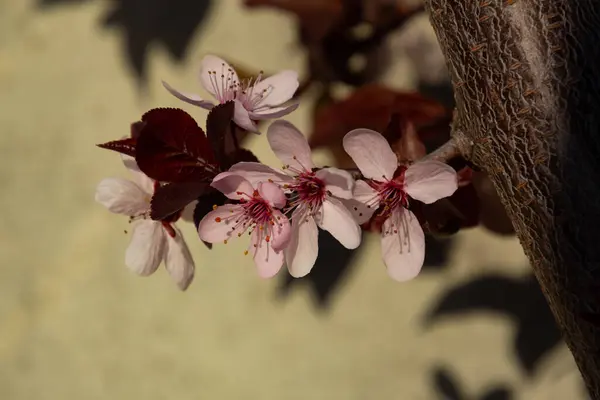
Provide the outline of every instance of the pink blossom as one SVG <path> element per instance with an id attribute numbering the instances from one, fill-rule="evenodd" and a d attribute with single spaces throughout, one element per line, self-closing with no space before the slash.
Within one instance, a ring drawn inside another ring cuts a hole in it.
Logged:
<path id="1" fill-rule="evenodd" d="M 341 244 L 350 249 L 358 247 L 361 241 L 361 230 L 351 213 L 339 199 L 351 199 L 354 182 L 352 177 L 348 172 L 335 168 L 316 169 L 312 160 L 310 148 L 304 135 L 290 123 L 285 121 L 276 121 L 269 127 L 267 135 L 271 148 L 284 165 L 283 171 L 274 169 L 259 163 L 242 162 L 235 165 L 230 169 L 252 182 L 270 181 L 280 185 L 290 196 L 287 212 L 292 212 L 292 233 L 290 242 L 284 251 L 287 267 L 293 277 L 302 277 L 309 273 L 314 265 L 318 255 L 318 226 L 332 234 Z"/>
<path id="2" fill-rule="evenodd" d="M 377 211 L 385 220 L 381 233 L 382 254 L 389 274 L 394 280 L 405 281 L 414 278 L 420 271 L 424 262 L 425 250 L 424 233 L 417 218 L 408 208 L 410 198 L 429 204 L 454 193 L 458 187 L 456 171 L 448 165 L 437 161 L 427 161 L 417 162 L 407 167 L 398 165 L 398 160 L 385 138 L 377 132 L 366 129 L 357 129 L 348 133 L 343 140 L 344 149 L 350 156 L 366 179 L 357 181 L 354 190 L 354 200 L 358 202 L 355 208 L 359 214 L 359 223 L 365 222 Z"/>
<path id="3" fill-rule="evenodd" d="M 212 55 L 207 55 L 201 62 L 200 81 L 205 90 L 212 94 L 220 104 L 230 101 L 235 101 L 235 109 L 234 120 L 237 125 L 244 129 L 258 133 L 255 121 L 280 117 L 289 114 L 297 108 L 298 104 L 281 106 L 292 98 L 299 85 L 297 72 L 289 70 L 285 70 L 263 80 L 262 73 L 257 77 L 246 82 L 240 82 L 236 71 L 226 62 L 220 58 Z M 214 105 L 211 101 L 207 101 L 195 94 L 187 94 L 178 91 L 163 81 L 163 85 L 172 95 L 185 102 L 210 110 Z"/>
<path id="4" fill-rule="evenodd" d="M 186 289 L 194 278 L 195 265 L 186 243 L 179 229 L 170 221 L 157 221 L 150 219 L 150 201 L 158 183 L 148 177 L 138 169 L 134 159 L 123 155 L 123 162 L 133 176 L 133 181 L 120 178 L 108 178 L 101 181 L 96 189 L 95 200 L 114 213 L 129 216 L 131 222 L 135 222 L 130 244 L 126 251 L 125 262 L 126 266 L 135 273 L 142 276 L 147 276 L 155 273 L 162 260 L 171 277 L 182 291 Z"/>
<path id="5" fill-rule="evenodd" d="M 240 237 L 248 230 L 251 235 L 251 244 L 246 253 L 252 254 L 260 276 L 267 278 L 274 276 L 280 269 L 284 260 L 283 248 L 287 245 L 290 239 L 290 224 L 288 218 L 278 209 L 284 207 L 287 201 L 284 192 L 275 184 L 268 182 L 259 182 L 254 186 L 243 177 L 233 172 L 223 172 L 215 177 L 211 185 L 223 193 L 230 199 L 239 201 L 239 204 L 227 204 L 216 208 L 203 218 L 198 227 L 198 232 L 201 239 L 210 243 L 227 243 L 232 237 Z"/>

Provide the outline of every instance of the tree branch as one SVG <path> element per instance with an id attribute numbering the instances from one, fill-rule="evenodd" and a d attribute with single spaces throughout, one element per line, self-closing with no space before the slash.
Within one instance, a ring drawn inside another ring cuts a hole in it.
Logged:
<path id="1" fill-rule="evenodd" d="M 598 226 L 600 222 L 600 117 L 600 45 L 600 3 L 594 0 L 467 1 L 463 0 L 426 0 L 426 7 L 448 65 L 455 91 L 456 113 L 453 123 L 453 132 L 461 132 L 474 144 L 469 159 L 486 172 L 494 184 L 554 315 L 586 383 L 592 399 L 600 400 L 600 247 L 598 243 Z"/>

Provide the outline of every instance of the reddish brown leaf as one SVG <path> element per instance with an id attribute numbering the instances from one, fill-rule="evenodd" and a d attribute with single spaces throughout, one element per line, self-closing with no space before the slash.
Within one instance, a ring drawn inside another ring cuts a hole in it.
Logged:
<path id="1" fill-rule="evenodd" d="M 179 212 L 206 192 L 209 188 L 209 184 L 204 182 L 182 182 L 180 183 L 169 183 L 156 189 L 151 201 L 151 218 L 155 220 L 162 220 L 175 213 Z"/>
<path id="2" fill-rule="evenodd" d="M 125 139 L 117 140 L 97 145 L 98 147 L 114 151 L 133 157 L 135 157 L 136 147 L 136 139 L 132 138 L 127 138 Z"/>
<path id="3" fill-rule="evenodd" d="M 242 148 L 240 148 L 240 149 L 236 151 L 232 157 L 233 161 L 233 164 L 240 162 L 259 162 L 258 158 L 249 150 Z"/>
<path id="4" fill-rule="evenodd" d="M 136 160 L 139 167 L 149 177 L 158 181 L 169 182 L 208 181 L 217 173 L 219 169 L 208 141 L 204 133 L 191 116 L 181 109 L 160 108 L 149 111 L 141 119 L 146 123 L 140 132 L 137 143 Z"/>
<path id="5" fill-rule="evenodd" d="M 231 101 L 226 103 L 217 105 L 209 112 L 206 123 L 207 138 L 212 147 L 213 151 L 220 166 L 221 166 L 224 171 L 230 167 L 230 161 L 227 155 L 226 148 L 226 139 L 231 140 L 232 131 L 231 128 L 231 123 L 234 113 L 235 102 Z"/>

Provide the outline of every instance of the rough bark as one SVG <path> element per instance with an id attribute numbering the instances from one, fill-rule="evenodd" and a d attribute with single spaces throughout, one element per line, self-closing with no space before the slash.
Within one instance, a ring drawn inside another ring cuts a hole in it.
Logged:
<path id="1" fill-rule="evenodd" d="M 600 399 L 600 183 L 600 0 L 426 0 L 430 18 L 444 53 L 454 86 L 457 109 L 453 130 L 456 136 L 470 139 L 474 145 L 469 159 L 489 174 L 499 194 L 542 289 L 577 363 L 593 399 Z"/>

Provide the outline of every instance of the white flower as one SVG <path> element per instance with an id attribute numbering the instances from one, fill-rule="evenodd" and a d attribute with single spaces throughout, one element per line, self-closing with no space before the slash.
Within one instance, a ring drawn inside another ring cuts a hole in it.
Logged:
<path id="1" fill-rule="evenodd" d="M 449 165 L 436 161 L 427 161 L 417 162 L 407 167 L 398 167 L 398 160 L 385 138 L 377 132 L 366 129 L 357 129 L 348 133 L 343 140 L 343 146 L 367 180 L 356 181 L 353 198 L 366 206 L 361 209 L 362 219 L 358 222 L 363 222 L 369 219 L 376 210 L 385 219 L 381 232 L 382 255 L 390 276 L 395 280 L 404 281 L 414 278 L 420 271 L 424 262 L 425 250 L 424 233 L 415 215 L 407 209 L 409 197 L 427 204 L 451 195 L 458 189 L 457 173 Z"/>
<path id="2" fill-rule="evenodd" d="M 349 172 L 334 168 L 325 168 L 313 171 L 315 166 L 312 160 L 310 148 L 304 135 L 287 121 L 276 121 L 270 125 L 267 135 L 271 149 L 284 164 L 284 172 L 259 163 L 242 162 L 231 167 L 230 171 L 243 176 L 250 182 L 270 181 L 279 185 L 291 195 L 287 212 L 292 211 L 292 234 L 290 242 L 284 250 L 287 267 L 292 276 L 299 277 L 307 275 L 315 264 L 318 254 L 318 226 L 329 232 L 344 246 L 349 249 L 357 248 L 361 241 L 361 230 L 351 213 L 339 199 L 351 199 L 354 182 Z"/>
<path id="3" fill-rule="evenodd" d="M 132 158 L 123 155 L 123 162 L 133 176 L 133 181 L 120 178 L 108 178 L 101 181 L 96 189 L 95 200 L 114 213 L 129 216 L 131 221 L 135 221 L 130 244 L 126 251 L 125 263 L 129 269 L 141 276 L 148 276 L 155 272 L 163 260 L 169 274 L 181 290 L 187 289 L 194 276 L 195 265 L 185 241 L 179 229 L 170 221 L 154 221 L 149 218 L 150 208 L 150 202 L 157 183 L 140 171 Z"/>
<path id="4" fill-rule="evenodd" d="M 243 129 L 254 132 L 258 132 L 254 121 L 279 117 L 289 114 L 297 108 L 299 104 L 293 104 L 285 106 L 281 106 L 292 98 L 299 85 L 297 72 L 286 70 L 262 80 L 262 74 L 254 79 L 247 82 L 240 82 L 237 73 L 230 65 L 220 58 L 212 55 L 207 55 L 201 62 L 200 81 L 205 90 L 212 94 L 220 104 L 234 100 L 235 104 L 234 122 Z M 203 99 L 195 94 L 187 94 L 178 91 L 163 81 L 163 86 L 173 95 L 183 101 L 209 110 L 215 105 L 211 102 Z"/>

